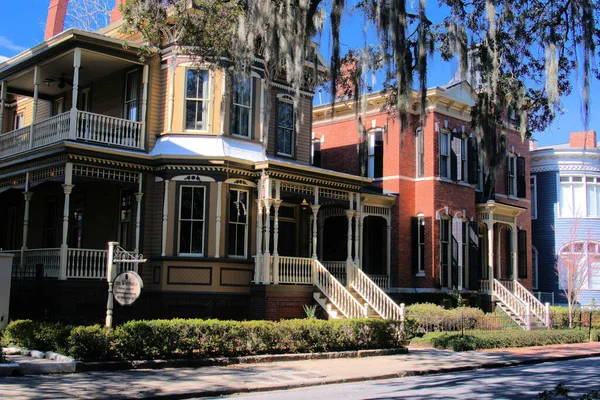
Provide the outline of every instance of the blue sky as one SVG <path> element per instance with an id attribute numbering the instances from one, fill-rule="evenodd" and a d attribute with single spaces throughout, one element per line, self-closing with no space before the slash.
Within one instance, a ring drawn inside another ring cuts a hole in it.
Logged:
<path id="1" fill-rule="evenodd" d="M 10 57 L 43 41 L 44 28 L 49 0 L 4 0 L 0 17 L 0 57 Z M 545 132 L 537 133 L 534 137 L 538 140 L 540 145 L 547 145 L 568 142 L 568 136 L 570 132 L 583 130 L 584 126 L 581 118 L 580 85 L 573 76 L 573 95 L 563 99 L 564 114 L 557 119 Z M 357 16 L 345 19 L 342 25 L 342 53 L 350 47 L 360 46 L 364 41 L 362 19 Z M 457 66 L 455 62 L 444 63 L 437 59 L 433 59 L 429 61 L 431 66 L 428 76 L 428 87 L 444 84 L 450 80 Z M 595 96 L 600 94 L 600 83 L 594 80 L 591 91 L 591 112 L 589 128 L 600 131 L 600 115 L 596 115 Z M 322 53 L 330 54 L 330 46 L 327 37 L 328 26 L 326 26 L 321 48 Z M 430 1 L 427 8 L 437 7 L 437 2 Z M 440 15 L 444 11 L 437 11 L 433 16 Z M 347 3 L 355 3 L 351 0 Z M 324 101 L 327 96 L 323 95 Z"/>

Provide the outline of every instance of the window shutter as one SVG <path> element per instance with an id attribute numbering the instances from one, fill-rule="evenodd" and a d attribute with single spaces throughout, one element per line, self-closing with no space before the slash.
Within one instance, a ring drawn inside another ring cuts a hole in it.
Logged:
<path id="1" fill-rule="evenodd" d="M 460 251 L 462 239 L 462 220 L 458 218 L 452 218 L 452 230 L 451 247 L 452 255 L 451 278 L 451 284 L 452 288 L 456 288 L 459 286 L 458 275 L 458 270 L 462 264 L 462 252 Z"/>
<path id="2" fill-rule="evenodd" d="M 418 272 L 418 223 L 419 217 L 411 217 L 411 253 L 412 269 L 414 275 Z"/>
<path id="3" fill-rule="evenodd" d="M 479 226 L 477 222 L 471 221 L 468 225 L 469 233 L 468 231 L 469 249 L 469 289 L 474 290 L 479 289 L 480 271 L 480 259 L 479 236 L 478 237 L 479 230 Z"/>
<path id="4" fill-rule="evenodd" d="M 527 238 L 526 231 L 519 229 L 518 232 L 518 278 L 527 278 Z"/>
<path id="5" fill-rule="evenodd" d="M 460 160 L 460 153 L 459 149 L 461 141 L 457 140 L 457 136 L 453 133 L 451 136 L 451 141 L 450 152 L 451 150 L 450 159 L 450 163 L 451 175 L 450 177 L 452 181 L 457 181 L 458 177 L 458 167 Z"/>
<path id="6" fill-rule="evenodd" d="M 441 177 L 442 175 L 442 165 L 443 159 L 441 149 L 441 145 L 442 135 L 440 131 L 438 131 L 437 134 L 438 144 L 437 148 L 438 156 L 438 176 Z"/>
<path id="7" fill-rule="evenodd" d="M 505 180 L 506 188 L 505 186 L 506 191 L 504 192 L 508 195 L 511 194 L 510 179 L 510 167 L 511 157 L 509 156 L 508 155 L 506 159 L 506 163 L 505 168 L 506 166 L 505 175 Z"/>
<path id="8" fill-rule="evenodd" d="M 471 184 L 476 184 L 478 178 L 479 160 L 478 156 L 477 139 L 473 138 L 469 138 L 468 141 L 468 182 Z"/>
<path id="9" fill-rule="evenodd" d="M 525 161 L 525 157 L 517 157 L 517 172 L 516 170 L 517 178 L 517 197 L 522 198 L 526 198 L 526 180 Z"/>

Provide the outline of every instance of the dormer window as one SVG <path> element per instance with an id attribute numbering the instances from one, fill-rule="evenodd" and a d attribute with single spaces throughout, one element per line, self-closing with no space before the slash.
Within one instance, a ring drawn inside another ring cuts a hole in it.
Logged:
<path id="1" fill-rule="evenodd" d="M 208 130 L 209 87 L 209 71 L 200 69 L 188 69 L 186 73 L 185 126 L 187 130 L 205 131 Z"/>
<path id="2" fill-rule="evenodd" d="M 252 84 L 251 78 L 234 77 L 233 84 L 231 122 L 231 131 L 232 135 L 250 138 L 251 134 Z"/>
<path id="3" fill-rule="evenodd" d="M 295 140 L 294 127 L 295 121 L 293 101 L 290 96 L 282 96 L 278 98 L 277 139 L 277 154 L 290 157 L 294 157 L 295 153 Z"/>

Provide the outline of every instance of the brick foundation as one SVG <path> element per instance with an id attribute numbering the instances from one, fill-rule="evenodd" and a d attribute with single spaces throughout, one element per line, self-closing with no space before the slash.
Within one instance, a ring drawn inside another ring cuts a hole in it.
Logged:
<path id="1" fill-rule="evenodd" d="M 260 319 L 276 321 L 282 319 L 305 318 L 306 314 L 303 308 L 304 305 L 312 305 L 316 303 L 313 297 L 314 288 L 310 286 L 274 285 L 252 285 L 250 290 L 251 294 L 250 305 L 250 319 Z"/>

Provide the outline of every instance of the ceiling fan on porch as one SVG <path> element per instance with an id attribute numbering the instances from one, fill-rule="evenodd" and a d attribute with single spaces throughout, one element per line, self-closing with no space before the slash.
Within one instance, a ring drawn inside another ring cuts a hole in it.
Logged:
<path id="1" fill-rule="evenodd" d="M 49 86 L 54 83 L 57 83 L 57 88 L 61 89 L 65 88 L 67 84 L 68 85 L 73 86 L 73 80 L 66 77 L 65 73 L 61 73 L 60 77 L 54 77 L 50 76 L 46 78 L 45 77 L 44 83 L 48 86 Z"/>

